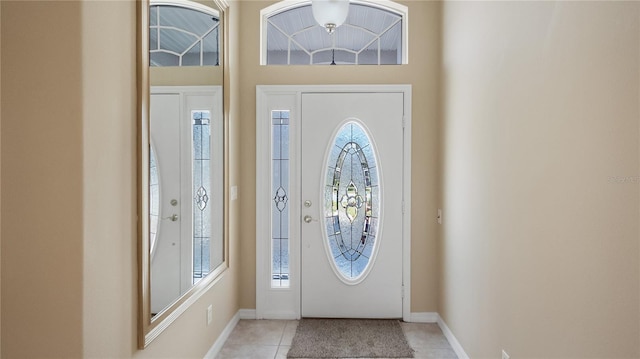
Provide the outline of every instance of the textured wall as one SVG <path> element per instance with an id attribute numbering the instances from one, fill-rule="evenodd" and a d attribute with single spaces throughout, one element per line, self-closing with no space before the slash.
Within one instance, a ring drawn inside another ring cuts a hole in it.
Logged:
<path id="1" fill-rule="evenodd" d="M 514 358 L 636 358 L 640 356 L 639 275 L 639 87 L 640 49 L 639 4 L 635 2 L 557 2 L 445 2 L 443 21 L 443 209 L 442 284 L 440 312 L 469 355 L 474 358 L 497 358 L 503 348 Z"/>

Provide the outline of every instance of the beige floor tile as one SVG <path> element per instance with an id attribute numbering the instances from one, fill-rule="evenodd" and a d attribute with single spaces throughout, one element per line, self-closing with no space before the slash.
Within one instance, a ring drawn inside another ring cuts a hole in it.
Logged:
<path id="1" fill-rule="evenodd" d="M 442 348 L 417 348 L 414 355 L 415 359 L 457 359 L 458 357 L 452 349 Z"/>
<path id="2" fill-rule="evenodd" d="M 280 345 L 290 346 L 292 343 L 293 338 L 295 335 L 296 330 L 298 325 L 298 321 L 289 321 L 286 326 L 281 340 Z"/>
<path id="3" fill-rule="evenodd" d="M 246 358 L 255 359 L 273 359 L 278 351 L 278 345 L 262 345 L 240 344 L 226 343 L 216 358 L 217 359 L 242 359 Z"/>
<path id="4" fill-rule="evenodd" d="M 275 357 L 275 359 L 285 359 L 287 358 L 287 354 L 290 348 L 290 346 L 288 345 L 280 345 Z"/>
<path id="5" fill-rule="evenodd" d="M 286 321 L 270 320 L 240 320 L 227 341 L 228 343 L 239 344 L 266 345 L 279 345 L 287 322 Z"/>
<path id="6" fill-rule="evenodd" d="M 289 350 L 299 322 L 295 320 L 290 321 L 268 320 L 241 320 L 233 331 L 216 359 L 240 359 L 244 358 L 263 359 L 285 359 Z M 410 345 L 415 351 L 415 359 L 447 359 L 458 358 L 437 324 L 429 323 L 406 323 L 402 322 L 401 326 Z"/>

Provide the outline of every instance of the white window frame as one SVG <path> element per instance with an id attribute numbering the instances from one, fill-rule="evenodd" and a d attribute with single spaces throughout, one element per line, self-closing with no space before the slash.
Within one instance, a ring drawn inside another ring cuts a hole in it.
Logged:
<path id="1" fill-rule="evenodd" d="M 311 0 L 285 0 L 276 3 L 261 10 L 260 15 L 261 22 L 260 25 L 260 65 L 267 65 L 267 30 L 268 18 L 282 12 L 311 4 Z M 407 6 L 388 0 L 350 0 L 351 3 L 374 7 L 397 14 L 402 17 L 402 59 L 401 64 L 408 64 L 409 46 L 409 36 L 408 31 L 409 27 L 408 8 Z"/>

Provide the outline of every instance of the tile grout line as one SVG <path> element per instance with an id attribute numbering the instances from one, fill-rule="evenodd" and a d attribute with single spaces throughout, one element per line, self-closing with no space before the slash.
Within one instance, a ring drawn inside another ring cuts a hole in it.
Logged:
<path id="1" fill-rule="evenodd" d="M 284 337 L 285 332 L 288 325 L 288 324 L 289 323 L 285 324 L 282 330 L 281 336 L 277 347 L 276 352 L 273 359 L 276 359 L 280 350 L 281 344 Z"/>

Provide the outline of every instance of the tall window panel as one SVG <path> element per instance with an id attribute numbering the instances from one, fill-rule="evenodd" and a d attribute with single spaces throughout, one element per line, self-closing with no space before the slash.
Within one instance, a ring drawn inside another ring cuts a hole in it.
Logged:
<path id="1" fill-rule="evenodd" d="M 209 204 L 211 199 L 209 194 L 211 190 L 211 173 L 210 169 L 211 161 L 210 130 L 211 115 L 209 111 L 192 111 L 192 118 L 193 180 L 193 252 L 193 282 L 194 284 L 209 273 L 211 260 L 210 248 L 212 220 L 211 206 Z"/>
<path id="2" fill-rule="evenodd" d="M 271 244 L 272 258 L 271 275 L 273 288 L 289 288 L 289 240 L 290 236 L 289 229 L 289 155 L 289 111 L 271 111 L 272 127 L 272 193 L 273 203 L 271 212 L 272 222 L 272 236 Z"/>

